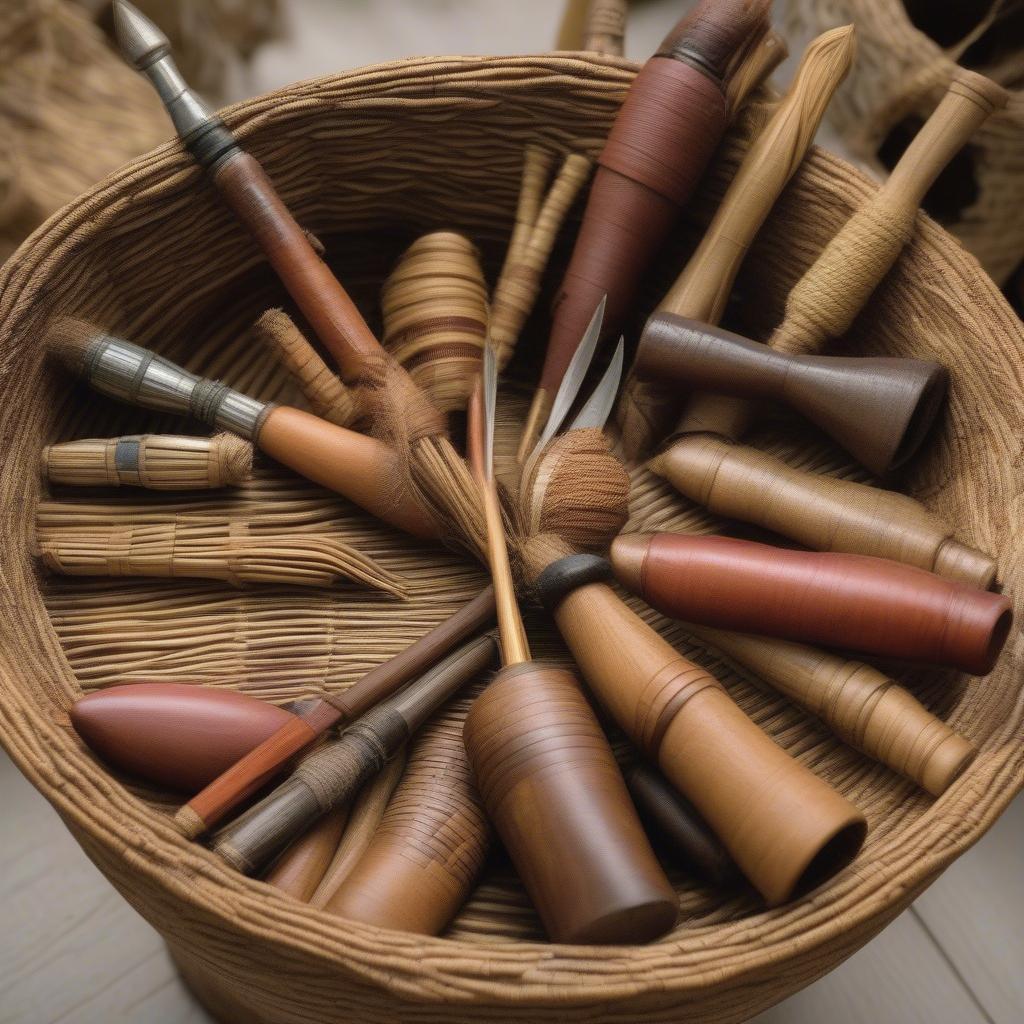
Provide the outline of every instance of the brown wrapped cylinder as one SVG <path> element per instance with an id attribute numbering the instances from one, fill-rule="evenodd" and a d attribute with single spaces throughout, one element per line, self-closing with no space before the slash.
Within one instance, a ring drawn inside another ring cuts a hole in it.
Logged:
<path id="1" fill-rule="evenodd" d="M 600 300 L 607 294 L 604 333 L 618 333 L 653 257 L 665 241 L 679 211 L 687 202 L 721 139 L 729 116 L 722 78 L 729 59 L 763 20 L 765 5 L 751 0 L 707 0 L 672 31 L 657 55 L 648 60 L 632 84 L 602 152 L 570 263 L 554 303 L 553 322 L 540 382 L 541 393 L 553 396 Z"/>
<path id="2" fill-rule="evenodd" d="M 462 737 L 462 725 L 471 700 L 465 699 L 451 703 L 444 716 L 427 725 L 411 750 L 403 777 L 370 843 L 326 905 L 327 910 L 351 920 L 418 934 L 437 935 L 465 902 L 481 870 L 489 846 L 490 829 L 474 785 Z"/>
<path id="3" fill-rule="evenodd" d="M 343 805 L 326 815 L 280 857 L 264 879 L 267 883 L 303 902 L 309 901 L 329 866 L 344 832 L 349 812 L 348 805 Z"/>
<path id="4" fill-rule="evenodd" d="M 644 943 L 665 933 L 675 922 L 678 912 L 677 898 L 649 846 L 608 743 L 573 674 L 529 661 L 504 669 L 475 702 L 465 722 L 464 739 L 483 802 L 553 942 L 600 944 Z"/>
<path id="5" fill-rule="evenodd" d="M 383 286 L 381 300 L 384 324 L 383 344 L 438 409 L 444 412 L 464 409 L 480 369 L 484 340 L 488 325 L 487 288 L 476 247 L 464 236 L 443 230 L 422 236 L 401 255 L 399 262 Z"/>
<path id="6" fill-rule="evenodd" d="M 982 589 L 989 588 L 997 575 L 995 559 L 954 539 L 952 529 L 907 495 L 854 482 L 794 469 L 781 460 L 753 448 L 707 434 L 680 436 L 667 450 L 651 462 L 651 469 L 671 482 L 683 495 L 706 506 L 715 514 L 752 523 L 788 537 L 812 549 L 863 554 L 897 560 Z"/>
<path id="7" fill-rule="evenodd" d="M 713 676 L 688 661 L 623 603 L 608 585 L 596 581 L 559 594 L 551 602 L 558 627 L 592 691 L 643 752 L 689 800 L 722 841 L 741 870 L 770 905 L 777 905 L 825 881 L 855 858 L 868 830 L 862 813 L 837 792 L 783 751 L 740 710 Z"/>
<path id="8" fill-rule="evenodd" d="M 716 627 L 954 667 L 982 676 L 992 670 L 1012 626 L 1012 605 L 1007 597 L 959 584 L 911 566 L 868 556 L 797 551 L 733 538 L 663 533 L 621 536 L 612 544 L 612 561 L 619 581 L 665 615 Z"/>
<path id="9" fill-rule="evenodd" d="M 771 685 L 775 689 L 822 720 L 840 739 L 912 780 L 931 794 L 939 796 L 960 776 L 978 753 L 973 745 L 926 709 L 910 692 L 873 667 L 803 645 L 751 635 L 720 631 L 687 623 L 686 628 Z"/>
<path id="10" fill-rule="evenodd" d="M 888 358 L 849 358 L 787 355 L 725 330 L 667 313 L 653 315 L 645 328 L 636 357 L 636 371 L 639 377 L 745 398 L 763 398 L 784 401 L 820 427 L 870 470 L 881 475 L 905 464 L 919 448 L 940 410 L 948 377 L 942 365 L 928 361 Z"/>
<path id="11" fill-rule="evenodd" d="M 226 432 L 211 438 L 176 435 L 135 435 L 111 438 L 83 439 L 46 446 L 41 457 L 42 472 L 50 483 L 71 486 L 102 487 L 134 486 L 157 490 L 214 489 L 241 483 L 251 475 L 253 456 L 252 444 Z"/>

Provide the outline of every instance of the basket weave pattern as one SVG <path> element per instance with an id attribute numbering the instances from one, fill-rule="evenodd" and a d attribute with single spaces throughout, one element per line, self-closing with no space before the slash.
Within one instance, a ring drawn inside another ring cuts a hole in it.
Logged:
<path id="1" fill-rule="evenodd" d="M 431 939 L 341 922 L 234 872 L 175 831 L 161 802 L 114 779 L 75 741 L 66 711 L 81 689 L 147 675 L 241 686 L 272 699 L 342 688 L 451 612 L 480 586 L 481 572 L 442 550 L 421 548 L 281 471 L 269 470 L 231 499 L 243 520 L 252 499 L 267 522 L 267 490 L 289 499 L 288 522 L 331 523 L 410 582 L 411 600 L 403 605 L 346 585 L 304 592 L 273 586 L 243 595 L 218 582 L 40 580 L 29 555 L 39 450 L 54 439 L 173 429 L 173 422 L 87 396 L 45 365 L 38 340 L 48 317 L 59 311 L 83 316 L 264 398 L 298 401 L 291 384 L 247 331 L 260 312 L 285 298 L 258 254 L 177 145 L 167 145 L 117 173 L 52 219 L 5 267 L 0 284 L 0 478 L 3 615 L 0 619 L 0 737 L 24 772 L 55 806 L 91 858 L 140 913 L 163 933 L 191 985 L 222 1019 L 266 1022 L 436 1020 L 739 1021 L 813 981 L 870 939 L 987 829 L 1024 782 L 1024 643 L 1018 627 L 996 672 L 980 683 L 928 671 L 908 674 L 918 695 L 982 750 L 969 772 L 937 802 L 838 742 L 803 713 L 700 651 L 677 629 L 647 613 L 681 649 L 713 667 L 755 721 L 867 812 L 873 831 L 859 859 L 827 887 L 787 907 L 765 913 L 751 894 L 716 895 L 675 874 L 685 919 L 668 938 L 644 948 L 550 947 L 507 866 L 494 865 L 445 938 Z M 227 120 L 266 168 L 302 224 L 327 242 L 328 256 L 376 327 L 380 283 L 413 234 L 441 228 L 462 231 L 480 246 L 493 284 L 514 212 L 525 143 L 596 154 L 635 69 L 622 61 L 548 57 L 411 60 L 302 84 L 230 109 Z M 917 235 L 845 342 L 851 351 L 936 357 L 951 367 L 954 385 L 946 422 L 907 482 L 910 491 L 960 528 L 961 538 L 998 555 L 1007 592 L 1022 592 L 1024 331 L 982 271 L 944 232 L 922 217 Z M 766 224 L 741 278 L 751 330 L 763 337 L 780 315 L 786 291 L 873 186 L 834 157 L 813 153 Z M 716 529 L 712 520 L 640 469 L 634 474 L 633 528 Z M 800 464 L 855 476 L 832 447 L 806 445 L 785 421 L 760 434 L 757 442 Z M 651 308 L 696 238 L 694 224 L 685 227 L 643 301 Z M 694 223 L 705 222 L 737 155 L 732 143 L 693 210 Z M 540 656 L 562 652 L 540 613 L 529 625 Z M 101 637 L 83 644 L 80 621 L 91 608 L 103 614 Z M 519 347 L 536 355 L 544 334 L 534 323 Z M 507 445 L 519 406 L 503 400 Z M 199 602 L 218 627 L 182 616 Z M 319 639 L 314 651 L 294 639 L 312 634 Z M 564 247 L 548 276 L 558 278 Z"/>

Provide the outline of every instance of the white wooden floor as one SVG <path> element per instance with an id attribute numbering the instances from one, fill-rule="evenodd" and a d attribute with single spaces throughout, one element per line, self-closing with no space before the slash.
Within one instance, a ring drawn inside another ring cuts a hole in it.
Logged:
<path id="1" fill-rule="evenodd" d="M 80 851 L 49 806 L 0 753 L 0 865 L 0 1024 L 198 1024 L 209 1019 L 177 978 L 157 934 L 130 909 Z M 1018 800 L 985 839 L 947 872 L 906 914 L 832 974 L 759 1018 L 759 1024 L 1019 1024 L 1024 1021 L 1024 800 Z M 250 74 L 235 83 L 235 98 L 322 73 L 414 54 L 531 52 L 550 47 L 562 7 L 560 0 L 518 0 L 510 5 L 491 0 L 285 0 L 291 30 L 289 40 L 263 50 Z M 637 0 L 630 24 L 628 54 L 639 59 L 651 53 L 684 6 L 682 0 Z"/>

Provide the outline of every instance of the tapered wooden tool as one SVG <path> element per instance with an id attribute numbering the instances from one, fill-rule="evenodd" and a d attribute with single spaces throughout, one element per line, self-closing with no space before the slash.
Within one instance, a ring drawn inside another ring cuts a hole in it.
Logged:
<path id="1" fill-rule="evenodd" d="M 327 910 L 347 919 L 418 934 L 438 934 L 465 902 L 483 866 L 492 833 L 473 781 L 462 737 L 463 721 L 471 701 L 468 697 L 456 700 L 443 716 L 428 724 L 412 746 L 405 772 L 370 843 L 325 905 Z"/>
<path id="2" fill-rule="evenodd" d="M 332 859 L 343 834 L 348 817 L 348 806 L 342 805 L 323 818 L 276 861 L 264 880 L 269 884 L 304 902 L 308 902 L 316 889 Z"/>
<path id="3" fill-rule="evenodd" d="M 438 538 L 440 528 L 404 485 L 398 456 L 391 448 L 376 439 L 343 428 L 297 409 L 259 402 L 219 382 L 198 377 L 161 356 L 80 320 L 64 319 L 53 324 L 47 338 L 48 348 L 71 370 L 100 392 L 141 407 L 187 414 L 211 426 L 248 438 L 260 449 L 303 476 L 346 497 L 383 520 L 420 538 Z"/>
<path id="4" fill-rule="evenodd" d="M 955 539 L 952 529 L 907 495 L 829 476 L 797 470 L 764 452 L 709 434 L 692 434 L 681 437 L 650 463 L 650 469 L 669 480 L 681 493 L 719 515 L 759 525 L 816 550 L 848 552 L 894 559 L 985 590 L 990 587 L 996 576 L 995 559 Z"/>
<path id="5" fill-rule="evenodd" d="M 731 633 L 687 623 L 686 628 L 823 721 L 840 739 L 901 774 L 938 797 L 964 772 L 978 753 L 972 744 L 925 708 L 911 693 L 874 667 L 799 644 L 745 634 Z"/>
<path id="6" fill-rule="evenodd" d="M 465 746 L 484 804 L 552 940 L 561 942 L 625 944 L 648 941 L 672 928 L 678 913 L 676 896 L 655 857 L 640 824 L 608 742 L 572 673 L 532 661 L 515 598 L 493 472 L 493 435 L 498 363 L 492 346 L 485 348 L 483 384 L 470 403 L 470 456 L 482 492 L 487 522 L 489 560 L 496 591 L 504 668 L 471 707 L 464 726 Z"/>
<path id="7" fill-rule="evenodd" d="M 175 820 L 184 833 L 193 838 L 216 824 L 327 730 L 341 723 L 353 721 L 481 629 L 494 616 L 494 590 L 488 587 L 467 605 L 394 657 L 373 669 L 343 693 L 322 701 L 302 718 L 289 723 L 227 769 L 178 811 Z"/>
<path id="8" fill-rule="evenodd" d="M 199 789 L 275 733 L 301 720 L 289 710 L 234 690 L 175 683 L 134 683 L 112 687 L 83 696 L 70 709 L 71 724 L 82 739 L 103 761 L 133 777 L 180 793 Z"/>
<path id="9" fill-rule="evenodd" d="M 410 685 L 367 712 L 338 739 L 304 760 L 291 777 L 214 837 L 213 850 L 242 873 L 255 874 L 324 815 L 350 798 L 448 698 L 492 664 L 496 646 L 488 634 L 468 642 Z"/>
<path id="10" fill-rule="evenodd" d="M 781 749 L 738 708 L 715 677 L 688 661 L 630 609 L 606 582 L 612 567 L 596 556 L 571 554 L 564 543 L 537 538 L 525 555 L 536 577 L 535 590 L 553 615 L 591 690 L 638 747 L 687 798 L 722 841 L 741 870 L 771 905 L 776 905 L 825 881 L 855 858 L 868 830 L 863 815 L 837 792 Z"/>
<path id="11" fill-rule="evenodd" d="M 928 361 L 888 358 L 849 358 L 787 355 L 722 329 L 663 312 L 649 319 L 642 336 L 635 361 L 637 376 L 685 388 L 702 389 L 749 399 L 775 399 L 786 403 L 820 427 L 871 471 L 881 476 L 905 464 L 918 450 L 941 408 L 946 389 L 947 373 L 940 364 Z"/>
<path id="12" fill-rule="evenodd" d="M 552 327 L 540 380 L 524 430 L 519 456 L 521 462 L 533 447 L 539 428 L 550 410 L 550 404 L 596 305 L 607 294 L 606 332 L 618 333 L 648 268 L 708 164 L 727 125 L 729 112 L 725 91 L 725 75 L 731 59 L 753 34 L 763 31 L 768 5 L 764 0 L 705 0 L 676 26 L 635 78 L 602 152 L 570 263 L 554 304 Z"/>
<path id="13" fill-rule="evenodd" d="M 149 78 L 173 120 L 179 137 L 200 166 L 206 169 L 222 197 L 255 239 L 280 279 L 336 363 L 345 384 L 360 386 L 362 406 L 396 445 L 408 446 L 407 477 L 421 504 L 429 506 L 436 524 L 449 524 L 453 539 L 477 555 L 483 551 L 483 527 L 477 496 L 467 469 L 446 436 L 444 418 L 382 347 L 346 291 L 313 248 L 308 237 L 290 213 L 259 162 L 243 151 L 223 121 L 212 113 L 184 81 L 171 56 L 169 41 L 154 23 L 125 0 L 114 0 L 113 17 L 118 43 L 126 60 Z M 291 422 L 286 445 L 310 445 L 310 424 Z M 316 455 L 307 469 L 324 472 Z"/>
<path id="14" fill-rule="evenodd" d="M 948 666 L 984 676 L 994 667 L 1012 624 L 1012 606 L 1008 597 L 973 588 L 897 562 L 860 555 L 796 551 L 734 538 L 661 533 L 619 536 L 612 545 L 612 561 L 619 581 L 665 615 L 716 627 Z"/>
<path id="15" fill-rule="evenodd" d="M 843 26 L 822 34 L 809 45 L 790 87 L 766 125 L 750 147 L 700 243 L 684 269 L 659 306 L 659 310 L 714 324 L 721 318 L 737 274 L 751 244 L 781 192 L 800 165 L 812 141 L 831 96 L 848 71 L 856 45 L 853 26 Z M 634 459 L 650 449 L 652 442 L 665 435 L 681 405 L 678 390 L 640 382 L 630 375 L 616 414 L 625 450 Z"/>

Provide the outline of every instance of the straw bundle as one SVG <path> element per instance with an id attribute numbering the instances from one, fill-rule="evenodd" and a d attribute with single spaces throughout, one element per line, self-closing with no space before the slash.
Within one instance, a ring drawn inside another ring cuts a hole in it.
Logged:
<path id="1" fill-rule="evenodd" d="M 854 21 L 859 36 L 858 57 L 844 88 L 838 91 L 827 115 L 850 153 L 883 177 L 924 119 L 933 111 L 961 63 L 993 79 L 1013 92 L 1009 105 L 983 125 L 961 157 L 946 170 L 926 197 L 924 207 L 960 239 L 998 283 L 1004 283 L 1024 259 L 1024 69 L 1020 47 L 1009 45 L 1022 14 L 1015 3 L 997 0 L 982 4 L 906 4 L 901 0 L 787 0 L 786 30 L 801 36 L 817 33 L 839 21 Z M 936 38 L 916 27 L 907 8 Z"/>
<path id="2" fill-rule="evenodd" d="M 438 409 L 443 412 L 464 409 L 478 374 L 487 327 L 487 289 L 476 248 L 468 239 L 454 232 L 441 231 L 422 236 L 405 251 L 383 286 L 381 298 L 384 324 L 383 344 Z"/>
<path id="3" fill-rule="evenodd" d="M 169 135 L 161 105 L 144 83 L 109 49 L 103 37 L 82 12 L 62 0 L 25 0 L 17 5 L 8 5 L 0 22 L 0 136 L 5 140 L 0 158 L 0 260 L 5 259 L 33 229 L 63 205 L 118 166 L 161 142 Z"/>
<path id="4" fill-rule="evenodd" d="M 138 435 L 115 438 L 85 439 L 48 446 L 43 450 L 41 461 L 43 475 L 53 484 L 82 487 L 104 487 L 135 486 L 158 490 L 214 489 L 240 483 L 249 477 L 252 468 L 253 450 L 250 443 L 233 435 L 222 433 L 210 439 L 175 435 Z"/>
<path id="5" fill-rule="evenodd" d="M 194 168 L 182 153 L 171 150 L 119 175 L 44 231 L 0 286 L 0 353 L 23 399 L 0 407 L 0 495 L 9 514 L 0 522 L 0 575 L 13 596 L 0 623 L 0 734 L 18 763 L 54 803 L 95 862 L 168 938 L 174 956 L 204 1003 L 222 1018 L 268 1022 L 390 1020 L 403 1015 L 493 1022 L 530 1016 L 534 1021 L 744 1020 L 844 959 L 878 931 L 988 828 L 1024 780 L 1019 636 L 985 687 L 967 687 L 931 672 L 904 677 L 920 700 L 980 749 L 973 766 L 937 801 L 848 748 L 786 701 L 696 650 L 681 629 L 642 611 L 686 657 L 698 657 L 721 677 L 742 707 L 781 744 L 868 812 L 875 829 L 857 865 L 812 897 L 767 912 L 745 893 L 713 892 L 674 871 L 685 925 L 652 947 L 602 950 L 538 945 L 538 923 L 506 865 L 495 861 L 442 940 L 345 924 L 227 869 L 171 827 L 165 810 L 121 788 L 56 725 L 78 692 L 128 676 L 215 681 L 275 700 L 345 688 L 360 674 L 415 639 L 476 593 L 482 575 L 467 559 L 399 537 L 310 485 L 270 473 L 238 489 L 243 504 L 255 493 L 281 505 L 254 515 L 265 528 L 316 533 L 329 521 L 409 582 L 408 604 L 342 587 L 313 591 L 269 585 L 256 594 L 213 582 L 46 578 L 42 586 L 27 570 L 25 493 L 31 493 L 41 446 L 58 438 L 167 428 L 160 418 L 66 398 L 66 383 L 42 368 L 22 343 L 50 316 L 75 310 L 268 400 L 294 389 L 265 351 L 245 337 L 244 326 L 284 297 L 207 193 L 178 187 Z M 502 251 L 513 222 L 524 146 L 538 137 L 558 151 L 595 152 L 631 79 L 624 64 L 546 57 L 418 60 L 299 86 L 233 109 L 229 121 L 263 162 L 301 221 L 326 236 L 360 239 L 331 253 L 332 264 L 365 310 L 374 308 L 384 276 L 398 254 L 391 225 L 422 233 L 442 223 L 458 225 L 489 256 Z M 1021 490 L 1020 469 L 1008 457 L 1021 433 L 1020 327 L 983 275 L 940 230 L 923 218 L 913 241 L 853 329 L 851 347 L 886 354 L 935 356 L 950 363 L 957 379 L 947 424 L 906 485 L 935 512 L 962 525 L 968 539 L 998 555 L 1008 591 L 1021 586 L 1020 524 L 1005 513 Z M 833 158 L 814 152 L 797 175 L 753 247 L 741 280 L 752 334 L 778 322 L 785 294 L 831 235 L 872 192 L 872 185 Z M 703 533 L 719 525 L 643 469 L 633 474 L 632 529 L 676 528 Z M 830 447 L 759 433 L 756 442 L 798 464 L 858 476 Z M 711 197 L 736 166 L 732 143 L 694 207 L 695 223 L 707 222 Z M 664 258 L 663 278 L 681 267 L 695 225 L 686 222 Z M 340 181 L 359 173 L 361 188 L 321 189 L 309 169 L 313 136 L 318 173 Z M 561 652 L 540 615 L 531 626 L 539 656 Z M 651 309 L 666 282 L 651 281 L 640 305 Z M 522 425 L 502 400 L 508 435 L 518 437 Z"/>

